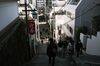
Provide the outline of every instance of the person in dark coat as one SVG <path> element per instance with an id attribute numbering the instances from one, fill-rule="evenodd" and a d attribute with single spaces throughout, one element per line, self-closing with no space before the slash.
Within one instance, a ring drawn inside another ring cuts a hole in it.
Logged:
<path id="1" fill-rule="evenodd" d="M 74 55 L 74 41 L 71 37 L 70 42 L 72 46 L 72 55 Z"/>
<path id="2" fill-rule="evenodd" d="M 63 41 L 62 46 L 63 52 L 63 56 L 64 58 L 67 50 L 68 42 L 67 40 L 66 40 L 67 41 Z"/>
<path id="3" fill-rule="evenodd" d="M 78 58 L 83 45 L 82 44 L 80 41 L 77 41 L 75 47 L 77 55 Z"/>
<path id="4" fill-rule="evenodd" d="M 55 58 L 57 53 L 57 45 L 55 41 L 54 42 L 53 38 L 50 38 L 49 42 L 50 40 L 50 42 L 48 46 L 47 47 L 47 54 L 49 58 L 49 63 L 51 63 L 51 58 L 52 60 L 52 66 L 54 66 L 55 62 Z"/>

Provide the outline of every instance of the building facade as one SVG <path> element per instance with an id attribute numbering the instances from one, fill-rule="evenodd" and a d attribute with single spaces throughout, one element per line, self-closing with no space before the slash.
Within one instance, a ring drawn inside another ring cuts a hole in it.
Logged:
<path id="1" fill-rule="evenodd" d="M 27 45 L 27 40 L 26 35 L 24 29 L 25 31 L 25 24 L 24 26 L 23 22 L 24 21 L 19 18 L 18 9 L 18 5 L 17 0 L 6 0 L 8 1 L 4 0 L 0 0 L 0 65 L 5 66 L 9 65 L 12 66 L 16 66 L 16 65 L 18 66 L 20 62 L 20 64 L 27 62 L 25 61 L 29 61 L 30 54 L 28 53 L 29 51 L 28 52 L 29 45 Z"/>
<path id="2" fill-rule="evenodd" d="M 46 0 L 36 0 L 36 7 L 38 11 L 39 14 L 47 12 L 46 11 Z"/>
<path id="3" fill-rule="evenodd" d="M 60 1 L 58 1 L 59 3 L 57 4 L 61 7 L 56 7 L 58 6 L 54 7 L 53 12 L 55 12 L 55 21 L 54 19 L 55 23 L 55 29 L 54 27 L 55 31 L 55 37 L 57 41 L 62 37 L 62 41 L 64 38 L 64 37 L 69 36 L 67 37 L 72 37 L 74 40 L 74 36 L 75 22 L 75 12 L 78 5 L 80 1 L 78 0 L 79 1 L 75 0 L 63 0 L 62 2 L 62 6 L 60 3 L 59 5 Z M 59 32 L 61 32 L 60 36 L 59 33 Z"/>
<path id="4" fill-rule="evenodd" d="M 66 0 L 52 0 L 52 7 L 60 7 L 64 5 Z"/>
<path id="5" fill-rule="evenodd" d="M 14 20 L 18 17 L 18 5 L 16 1 L 18 0 L 10 1 L 4 1 L 0 0 L 0 21 L 1 19 L 0 27 L 0 31 L 3 29 Z"/>
<path id="6" fill-rule="evenodd" d="M 52 0 L 46 0 L 46 11 L 48 15 L 51 11 L 52 9 Z"/>
<path id="7" fill-rule="evenodd" d="M 99 19 L 100 11 L 99 13 L 100 9 L 100 1 L 98 0 L 87 0 L 89 1 L 85 0 L 81 0 L 79 5 L 78 6 L 76 10 L 76 14 L 75 18 L 76 16 L 75 23 L 75 30 L 76 30 L 80 27 L 84 26 L 87 27 L 88 30 L 86 36 L 87 34 L 87 38 L 83 39 L 85 38 L 81 38 L 81 40 L 83 40 L 82 42 L 84 43 L 83 41 L 87 41 L 88 42 L 85 42 L 86 45 L 85 46 L 87 54 L 94 55 L 100 55 L 100 51 L 99 53 L 100 49 L 98 48 L 100 48 L 98 43 L 100 43 L 99 40 L 100 39 L 99 34 L 100 36 L 99 30 L 96 31 L 96 29 L 94 29 L 94 23 L 95 17 L 99 16 L 98 17 Z M 98 30 L 100 28 L 97 27 Z"/>
<path id="8" fill-rule="evenodd" d="M 0 26 L 0 65 L 7 66 L 7 65 L 12 66 L 19 66 L 19 65 L 24 63 L 30 61 L 33 56 L 34 56 L 36 52 L 33 50 L 37 48 L 34 47 L 34 43 L 36 47 L 36 44 L 38 44 L 38 41 L 36 41 L 38 37 L 39 36 L 35 35 L 38 34 L 37 32 L 39 31 L 38 23 L 38 19 L 35 19 L 36 25 L 35 24 L 36 32 L 37 33 L 31 36 L 31 38 L 28 34 L 27 28 L 26 21 L 24 20 L 26 16 L 25 15 L 25 0 L 7 0 L 9 1 L 4 0 L 0 0 L 0 21 L 1 19 Z M 28 19 L 27 17 L 28 20 L 30 16 L 33 20 L 32 10 L 33 11 L 35 3 L 33 6 L 32 3 L 34 1 L 30 0 L 27 0 L 27 10 L 31 10 L 27 12 Z M 29 42 L 29 38 L 33 39 L 30 41 Z M 35 39 L 36 43 L 34 41 Z M 31 42 L 31 44 L 29 43 L 30 42 Z"/>

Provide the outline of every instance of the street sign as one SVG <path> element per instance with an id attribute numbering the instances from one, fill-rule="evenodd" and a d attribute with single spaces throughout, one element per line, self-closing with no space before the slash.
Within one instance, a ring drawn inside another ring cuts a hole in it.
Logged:
<path id="1" fill-rule="evenodd" d="M 30 35 L 31 33 L 31 35 L 35 33 L 35 20 L 28 20 L 28 31 Z"/>

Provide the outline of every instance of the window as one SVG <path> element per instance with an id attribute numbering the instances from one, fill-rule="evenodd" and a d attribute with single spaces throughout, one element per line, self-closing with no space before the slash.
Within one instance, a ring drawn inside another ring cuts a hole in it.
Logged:
<path id="1" fill-rule="evenodd" d="M 70 27 L 67 23 L 67 29 L 71 32 L 69 33 L 73 34 L 73 30 L 72 27 Z"/>

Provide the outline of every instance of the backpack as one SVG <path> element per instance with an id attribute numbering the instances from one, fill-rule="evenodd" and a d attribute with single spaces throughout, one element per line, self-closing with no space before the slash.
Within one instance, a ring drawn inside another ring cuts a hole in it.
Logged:
<path id="1" fill-rule="evenodd" d="M 57 50 L 54 46 L 52 49 L 53 54 L 54 53 L 58 52 L 57 51 Z"/>

